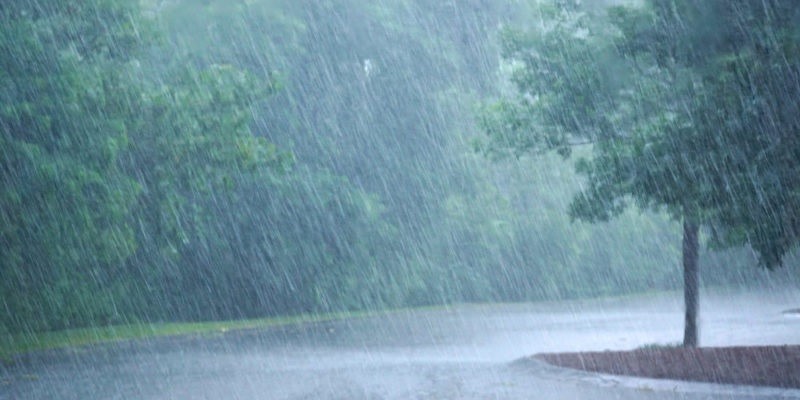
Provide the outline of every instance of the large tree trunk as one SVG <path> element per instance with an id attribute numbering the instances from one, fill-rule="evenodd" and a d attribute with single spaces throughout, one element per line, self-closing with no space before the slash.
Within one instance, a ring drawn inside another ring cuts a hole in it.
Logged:
<path id="1" fill-rule="evenodd" d="M 695 222 L 685 218 L 683 225 L 683 248 L 684 289 L 685 311 L 685 327 L 683 343 L 683 347 L 698 347 L 698 324 L 697 324 L 699 304 L 699 279 L 698 256 L 699 253 L 698 226 Z"/>

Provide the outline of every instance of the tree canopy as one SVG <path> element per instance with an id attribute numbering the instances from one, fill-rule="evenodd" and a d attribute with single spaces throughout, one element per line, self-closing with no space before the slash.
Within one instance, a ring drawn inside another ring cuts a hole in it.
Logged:
<path id="1" fill-rule="evenodd" d="M 2 59 L 2 107 L 0 111 L 0 178 L 3 188 L 0 199 L 3 285 L 5 306 L 15 311 L 3 319 L 4 325 L 34 329 L 69 327 L 95 320 L 119 318 L 118 306 L 132 299 L 125 294 L 133 282 L 118 279 L 132 259 L 167 257 L 199 233 L 198 217 L 204 205 L 197 204 L 198 194 L 221 188 L 221 181 L 249 167 L 274 169 L 285 163 L 273 145 L 250 134 L 248 107 L 259 97 L 258 83 L 230 67 L 210 65 L 186 68 L 182 74 L 171 73 L 168 80 L 149 63 L 147 54 L 155 43 L 151 23 L 142 17 L 140 7 L 132 2 L 96 0 L 77 4 L 13 2 L 3 5 L 0 44 L 5 55 Z"/>
<path id="2" fill-rule="evenodd" d="M 797 241 L 796 193 L 798 109 L 792 98 L 797 94 L 797 12 L 789 2 L 712 1 L 702 2 L 659 0 L 646 2 L 643 7 L 612 7 L 605 18 L 596 18 L 573 2 L 561 7 L 543 6 L 541 27 L 526 32 L 510 31 L 505 33 L 504 56 L 514 68 L 512 79 L 519 97 L 498 103 L 484 118 L 484 126 L 491 139 L 486 152 L 518 154 L 554 150 L 567 156 L 580 144 L 592 145 L 592 156 L 579 159 L 576 169 L 587 178 L 585 189 L 574 199 L 570 211 L 574 217 L 590 220 L 605 220 L 620 213 L 630 201 L 644 209 L 665 208 L 678 218 L 689 217 L 710 225 L 717 245 L 750 244 L 761 256 L 762 264 L 773 268 Z"/>

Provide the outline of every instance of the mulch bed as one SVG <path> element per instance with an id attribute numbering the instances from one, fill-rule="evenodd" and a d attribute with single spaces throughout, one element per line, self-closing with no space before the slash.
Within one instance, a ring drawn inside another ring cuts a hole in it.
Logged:
<path id="1" fill-rule="evenodd" d="M 557 366 L 601 373 L 665 379 L 787 388 L 800 388 L 800 345 L 786 346 L 732 347 L 716 348 L 685 348 L 681 347 L 657 348 L 646 348 L 629 351 L 619 351 L 537 354 L 536 358 Z"/>

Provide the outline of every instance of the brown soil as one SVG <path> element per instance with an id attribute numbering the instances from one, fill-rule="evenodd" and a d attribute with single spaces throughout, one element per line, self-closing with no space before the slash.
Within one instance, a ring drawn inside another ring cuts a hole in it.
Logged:
<path id="1" fill-rule="evenodd" d="M 619 351 L 537 354 L 536 358 L 557 366 L 609 374 L 692 381 L 732 384 L 765 386 L 800 389 L 800 346 L 787 346 L 736 347 L 714 348 L 684 348 L 680 347 L 646 348 L 629 351 Z"/>

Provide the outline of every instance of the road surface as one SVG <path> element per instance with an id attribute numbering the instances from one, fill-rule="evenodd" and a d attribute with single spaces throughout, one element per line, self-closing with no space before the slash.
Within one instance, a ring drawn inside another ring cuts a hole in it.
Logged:
<path id="1" fill-rule="evenodd" d="M 747 389 L 722 391 L 668 390 L 637 382 L 620 386 L 618 382 L 588 379 L 513 360 L 539 352 L 627 349 L 653 343 L 676 343 L 682 335 L 682 306 L 679 292 L 614 299 L 527 304 L 465 305 L 445 309 L 404 311 L 373 317 L 264 330 L 221 333 L 215 336 L 158 339 L 36 354 L 0 371 L 0 399 L 413 399 L 747 399 L 757 395 Z M 800 306 L 800 290 L 762 292 L 705 294 L 701 300 L 701 344 L 708 346 L 781 344 L 800 344 L 800 319 L 781 312 Z M 776 392 L 760 398 L 780 398 L 790 392 Z"/>

